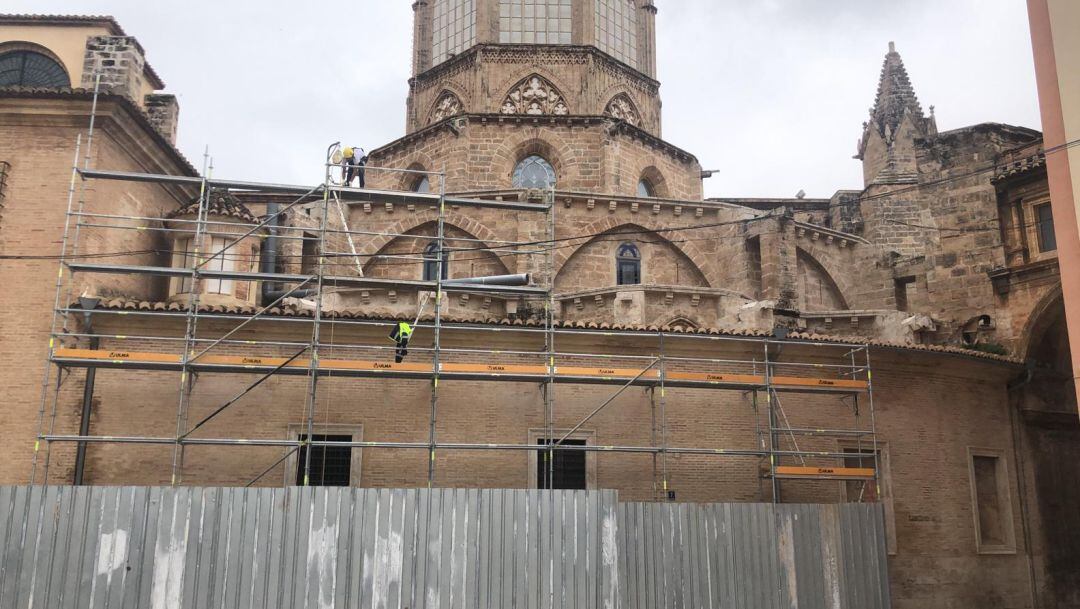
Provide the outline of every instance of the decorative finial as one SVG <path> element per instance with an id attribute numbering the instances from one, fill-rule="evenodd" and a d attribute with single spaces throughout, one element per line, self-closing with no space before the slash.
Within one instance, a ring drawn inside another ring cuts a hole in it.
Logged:
<path id="1" fill-rule="evenodd" d="M 935 116 L 935 107 L 934 105 L 930 105 L 929 108 L 931 118 Z"/>
<path id="2" fill-rule="evenodd" d="M 895 43 L 891 41 L 888 43 L 889 49 L 889 53 L 894 53 L 896 52 L 895 47 Z"/>

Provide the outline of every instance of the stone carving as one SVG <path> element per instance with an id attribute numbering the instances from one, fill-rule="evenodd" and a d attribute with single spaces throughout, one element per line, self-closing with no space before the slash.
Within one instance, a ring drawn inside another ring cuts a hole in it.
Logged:
<path id="1" fill-rule="evenodd" d="M 556 115 L 569 115 L 569 109 L 562 95 L 550 82 L 538 75 L 533 75 L 523 80 L 511 89 L 500 109 L 501 114 Z"/>
<path id="2" fill-rule="evenodd" d="M 428 124 L 432 124 L 461 113 L 463 109 L 460 99 L 452 92 L 446 91 L 440 97 L 433 109 L 429 118 Z"/>
<path id="3" fill-rule="evenodd" d="M 635 126 L 640 125 L 640 119 L 638 111 L 629 97 L 625 94 L 619 94 L 610 101 L 605 109 L 604 114 L 623 121 Z"/>

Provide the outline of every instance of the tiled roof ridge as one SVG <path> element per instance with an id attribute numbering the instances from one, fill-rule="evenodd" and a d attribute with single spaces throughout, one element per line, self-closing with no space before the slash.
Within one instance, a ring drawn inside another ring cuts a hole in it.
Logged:
<path id="1" fill-rule="evenodd" d="M 916 351 L 944 353 L 1013 364 L 1023 363 L 1018 358 L 946 345 L 909 344 L 860 336 L 826 335 L 809 332 L 792 332 L 785 337 L 791 340 L 822 343 L 853 344 Z M 691 329 L 679 327 L 586 321 L 556 321 L 555 328 L 606 331 L 639 332 L 657 332 L 755 338 L 769 338 L 774 334 L 763 330 L 712 327 Z M 100 301 L 98 309 L 173 312 L 185 312 L 189 309 L 185 303 L 148 301 L 119 297 Z M 490 317 L 466 317 L 442 316 L 441 322 L 447 324 L 499 325 L 505 326 L 543 328 L 545 324 L 540 321 Z M 385 314 L 368 313 L 358 309 L 323 310 L 324 320 L 329 324 L 335 319 L 345 319 L 394 322 L 399 319 Z M 199 313 L 249 315 L 258 312 L 261 308 L 253 305 L 203 305 L 198 308 Z M 289 305 L 269 308 L 263 315 L 289 317 L 313 317 L 312 311 Z M 420 316 L 419 322 L 430 322 L 435 318 L 430 314 Z"/>
<path id="2" fill-rule="evenodd" d="M 213 188 L 207 192 L 207 212 L 218 215 L 232 217 L 251 223 L 256 223 L 260 220 L 244 204 L 227 189 Z M 173 218 L 183 215 L 197 213 L 201 198 L 197 197 L 180 207 L 167 213 L 165 218 Z"/>
<path id="3" fill-rule="evenodd" d="M 75 22 L 84 23 L 107 22 L 113 26 L 116 35 L 121 36 L 128 36 L 114 16 L 110 15 L 93 15 L 59 14 L 17 13 L 15 14 L 0 14 L 0 22 Z"/>

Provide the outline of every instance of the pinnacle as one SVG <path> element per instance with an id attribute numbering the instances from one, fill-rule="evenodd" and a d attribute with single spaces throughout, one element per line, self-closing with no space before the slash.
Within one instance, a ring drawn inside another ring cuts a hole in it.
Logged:
<path id="1" fill-rule="evenodd" d="M 919 103 L 900 55 L 896 50 L 894 42 L 889 42 L 889 51 L 885 56 L 875 102 L 871 112 L 871 122 L 883 137 L 888 133 L 894 133 L 906 113 L 910 113 L 913 118 L 924 119 L 925 116 Z"/>

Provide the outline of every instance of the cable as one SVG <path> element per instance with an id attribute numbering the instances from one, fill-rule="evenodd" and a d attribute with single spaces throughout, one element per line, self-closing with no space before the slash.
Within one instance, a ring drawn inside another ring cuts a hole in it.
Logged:
<path id="1" fill-rule="evenodd" d="M 549 250 L 538 250 L 526 253 L 511 252 L 499 254 L 500 250 L 510 247 L 537 245 L 551 245 L 555 243 L 589 239 L 604 235 L 625 235 L 673 233 L 761 221 L 778 217 L 774 215 L 763 215 L 750 218 L 677 227 L 618 231 L 606 231 L 562 237 L 552 240 L 541 240 L 513 242 L 497 247 L 481 246 L 466 248 L 446 248 L 450 252 L 484 251 L 504 256 L 511 255 L 529 255 L 543 253 Z M 994 170 L 1002 165 L 995 163 L 974 170 L 881 193 L 861 196 L 825 206 L 825 211 L 834 207 L 846 207 L 863 202 L 887 198 L 933 186 L 964 179 Z M 46 255 L 0 255 L 0 260 L 59 260 L 105 258 L 131 255 L 168 253 L 172 250 L 134 250 L 72 256 Z M 941 227 L 918 224 L 890 218 L 881 218 L 885 222 L 924 230 L 947 231 L 962 233 L 994 231 L 1020 231 L 1027 227 L 1014 226 L 1008 227 L 997 226 L 987 227 Z M 1042 151 L 1045 156 L 1080 145 L 1080 138 Z M 425 251 L 397 253 L 395 256 L 413 255 L 422 256 Z M 343 253 L 327 253 L 326 257 L 341 257 L 354 255 Z M 357 254 L 358 257 L 378 258 L 384 254 Z M 300 257 L 296 255 L 279 254 L 279 258 Z M 725 202 L 721 197 L 708 200 L 715 202 Z M 723 238 L 719 236 L 701 239 L 708 240 Z M 431 237 L 427 235 L 415 235 L 416 238 Z M 1001 222 L 998 217 L 987 221 Z M 455 241 L 453 237 L 446 241 Z"/>

